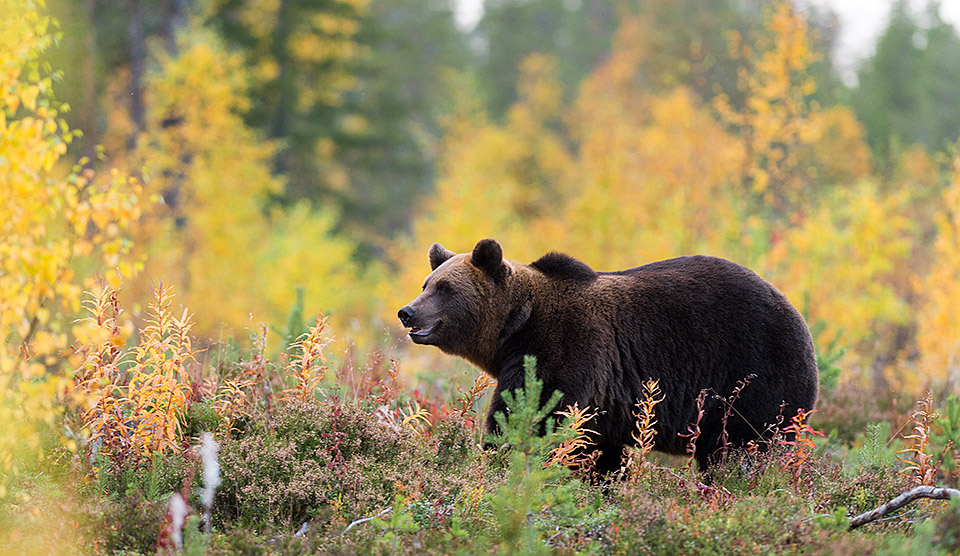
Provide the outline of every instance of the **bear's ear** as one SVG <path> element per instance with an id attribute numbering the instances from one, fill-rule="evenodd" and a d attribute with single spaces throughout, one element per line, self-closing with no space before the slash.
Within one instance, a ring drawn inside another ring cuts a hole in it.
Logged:
<path id="1" fill-rule="evenodd" d="M 483 270 L 491 276 L 496 277 L 499 269 L 502 263 L 502 249 L 500 244 L 494 239 L 483 239 L 477 243 L 472 253 L 472 263 L 477 267 Z"/>
<path id="2" fill-rule="evenodd" d="M 434 270 L 454 255 L 455 253 L 445 248 L 440 243 L 433 243 L 430 248 L 428 254 L 431 270 Z"/>

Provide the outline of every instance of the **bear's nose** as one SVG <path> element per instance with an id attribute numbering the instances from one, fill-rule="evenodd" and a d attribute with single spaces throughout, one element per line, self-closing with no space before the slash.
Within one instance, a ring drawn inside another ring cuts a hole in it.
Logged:
<path id="1" fill-rule="evenodd" d="M 398 316 L 404 326 L 409 326 L 408 321 L 414 317 L 415 311 L 408 306 L 399 309 Z"/>

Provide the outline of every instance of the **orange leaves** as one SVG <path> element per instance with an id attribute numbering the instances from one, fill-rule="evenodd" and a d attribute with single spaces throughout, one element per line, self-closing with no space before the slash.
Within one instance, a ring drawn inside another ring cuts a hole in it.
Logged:
<path id="1" fill-rule="evenodd" d="M 147 326 L 141 331 L 140 342 L 128 352 L 123 351 L 116 340 L 121 330 L 119 319 L 120 311 L 117 292 L 106 286 L 86 303 L 90 315 L 82 322 L 100 333 L 80 336 L 86 341 L 79 344 L 75 352 L 84 359 L 74 387 L 74 398 L 80 402 L 82 427 L 89 433 L 88 446 L 98 446 L 98 452 L 118 463 L 126 461 L 136 464 L 146 462 L 155 454 L 180 449 L 181 422 L 185 414 L 192 384 L 185 368 L 196 359 L 189 334 L 192 325 L 186 309 L 178 318 L 172 311 L 172 291 L 160 284 L 150 306 Z"/>
<path id="2" fill-rule="evenodd" d="M 283 390 L 283 399 L 299 398 L 305 400 L 314 400 L 316 391 L 325 374 L 329 362 L 324 355 L 323 350 L 329 340 L 322 337 L 328 318 L 318 313 L 314 325 L 308 327 L 308 332 L 294 344 L 290 346 L 291 359 L 286 366 L 286 376 L 294 385 Z"/>
<path id="3" fill-rule="evenodd" d="M 580 409 L 575 403 L 573 406 L 568 405 L 565 410 L 556 413 L 566 419 L 564 425 L 573 431 L 573 436 L 567 440 L 563 441 L 549 452 L 545 466 L 558 465 L 565 467 L 574 472 L 581 472 L 588 471 L 593 468 L 597 455 L 590 454 L 585 450 L 589 447 L 591 435 L 597 435 L 596 431 L 585 427 L 596 415 L 596 411 L 591 411 L 589 407 Z"/>
<path id="4" fill-rule="evenodd" d="M 913 433 L 902 437 L 911 442 L 910 446 L 896 453 L 901 454 L 911 454 L 910 460 L 897 456 L 897 458 L 907 466 L 900 471 L 901 475 L 913 478 L 918 485 L 934 486 L 938 468 L 935 455 L 929 453 L 930 431 L 932 423 L 940 417 L 932 408 L 933 398 L 929 393 L 922 400 L 917 403 L 917 408 L 911 416 L 910 421 L 913 425 Z"/>
<path id="5" fill-rule="evenodd" d="M 801 479 L 801 474 L 809 459 L 810 453 L 816 446 L 813 440 L 813 436 L 825 436 L 820 432 L 816 430 L 806 422 L 807 418 L 817 410 L 806 411 L 800 408 L 795 416 L 791 418 L 790 424 L 783 428 L 781 432 L 788 436 L 787 440 L 781 441 L 781 445 L 788 446 L 790 450 L 780 459 L 783 463 L 782 470 L 787 470 L 791 472 L 791 483 L 796 486 Z"/>
<path id="6" fill-rule="evenodd" d="M 483 372 L 479 372 L 474 382 L 474 385 L 465 392 L 463 392 L 458 385 L 457 389 L 460 394 L 457 399 L 459 413 L 461 417 L 473 416 L 477 413 L 475 405 L 479 399 L 490 386 L 494 385 L 496 381 Z"/>
<path id="7" fill-rule="evenodd" d="M 635 418 L 635 430 L 630 433 L 635 443 L 635 447 L 626 448 L 624 454 L 624 467 L 628 480 L 632 483 L 636 483 L 643 474 L 647 464 L 646 457 L 655 447 L 654 437 L 657 433 L 655 427 L 657 423 L 655 406 L 665 400 L 659 388 L 659 380 L 650 379 L 642 382 L 643 398 L 636 403 L 636 410 L 633 414 Z"/>
<path id="8" fill-rule="evenodd" d="M 161 283 L 155 291 L 154 301 L 150 304 L 147 326 L 142 330 L 140 344 L 134 347 L 134 363 L 129 373 L 128 398 L 132 406 L 131 411 L 136 423 L 132 437 L 134 452 L 140 457 L 146 459 L 156 452 L 164 452 L 175 447 L 180 435 L 180 421 L 185 413 L 191 384 L 185 367 L 196 360 L 189 334 L 192 325 L 191 318 L 186 308 L 178 318 L 172 311 L 172 291 Z"/>

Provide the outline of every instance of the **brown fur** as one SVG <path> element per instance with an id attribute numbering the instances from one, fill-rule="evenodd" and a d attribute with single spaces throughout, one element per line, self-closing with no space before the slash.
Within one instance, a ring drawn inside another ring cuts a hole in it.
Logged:
<path id="1" fill-rule="evenodd" d="M 596 445 L 605 452 L 601 466 L 607 470 L 618 467 L 621 447 L 632 442 L 633 408 L 645 379 L 658 379 L 666 400 L 658 406 L 657 448 L 668 453 L 682 453 L 685 444 L 679 436 L 695 418 L 695 399 L 702 388 L 711 391 L 696 452 L 703 467 L 716 452 L 723 406 L 717 399 L 728 396 L 738 380 L 755 375 L 742 393 L 727 427 L 732 445 L 740 445 L 767 434 L 784 402 L 787 419 L 799 408 L 812 409 L 817 395 L 817 372 L 811 338 L 803 319 L 780 292 L 744 267 L 718 258 L 700 256 L 672 259 L 618 272 L 597 272 L 576 259 L 553 252 L 528 265 L 503 259 L 500 245 L 494 240 L 481 240 L 470 254 L 455 254 L 434 243 L 428 254 L 433 271 L 425 280 L 423 293 L 399 312 L 413 340 L 465 358 L 499 380 L 488 417 L 488 430 L 495 432 L 494 414 L 505 409 L 500 392 L 521 387 L 523 355 L 537 356 L 537 374 L 545 383 L 546 394 L 556 389 L 565 395 L 558 409 L 573 403 L 598 409 Z"/>

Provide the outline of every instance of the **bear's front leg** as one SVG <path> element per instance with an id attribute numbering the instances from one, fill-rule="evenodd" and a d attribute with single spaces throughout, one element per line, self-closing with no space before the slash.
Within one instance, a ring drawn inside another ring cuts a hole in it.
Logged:
<path id="1" fill-rule="evenodd" d="M 502 435 L 502 431 L 496 418 L 497 413 L 502 413 L 506 416 L 509 411 L 501 393 L 508 390 L 513 391 L 524 388 L 523 372 L 502 373 L 492 397 L 485 425 L 486 438 L 484 444 L 484 448 L 499 447 L 501 443 L 493 439 Z M 554 407 L 550 408 L 550 412 L 539 425 L 539 430 L 538 434 L 542 436 L 545 432 L 547 420 L 553 419 L 558 426 L 561 419 L 557 412 L 574 403 L 564 396 Z M 544 383 L 541 398 L 538 402 L 538 409 L 547 404 L 556 390 L 552 385 Z"/>
<path id="2" fill-rule="evenodd" d="M 497 448 L 501 445 L 496 440 L 503 434 L 497 421 L 495 415 L 499 413 L 507 414 L 507 406 L 501 395 L 506 383 L 513 382 L 502 375 L 492 396 L 485 423 L 485 434 L 484 449 Z M 520 384 L 514 384 L 511 390 L 522 386 L 522 380 Z"/>

